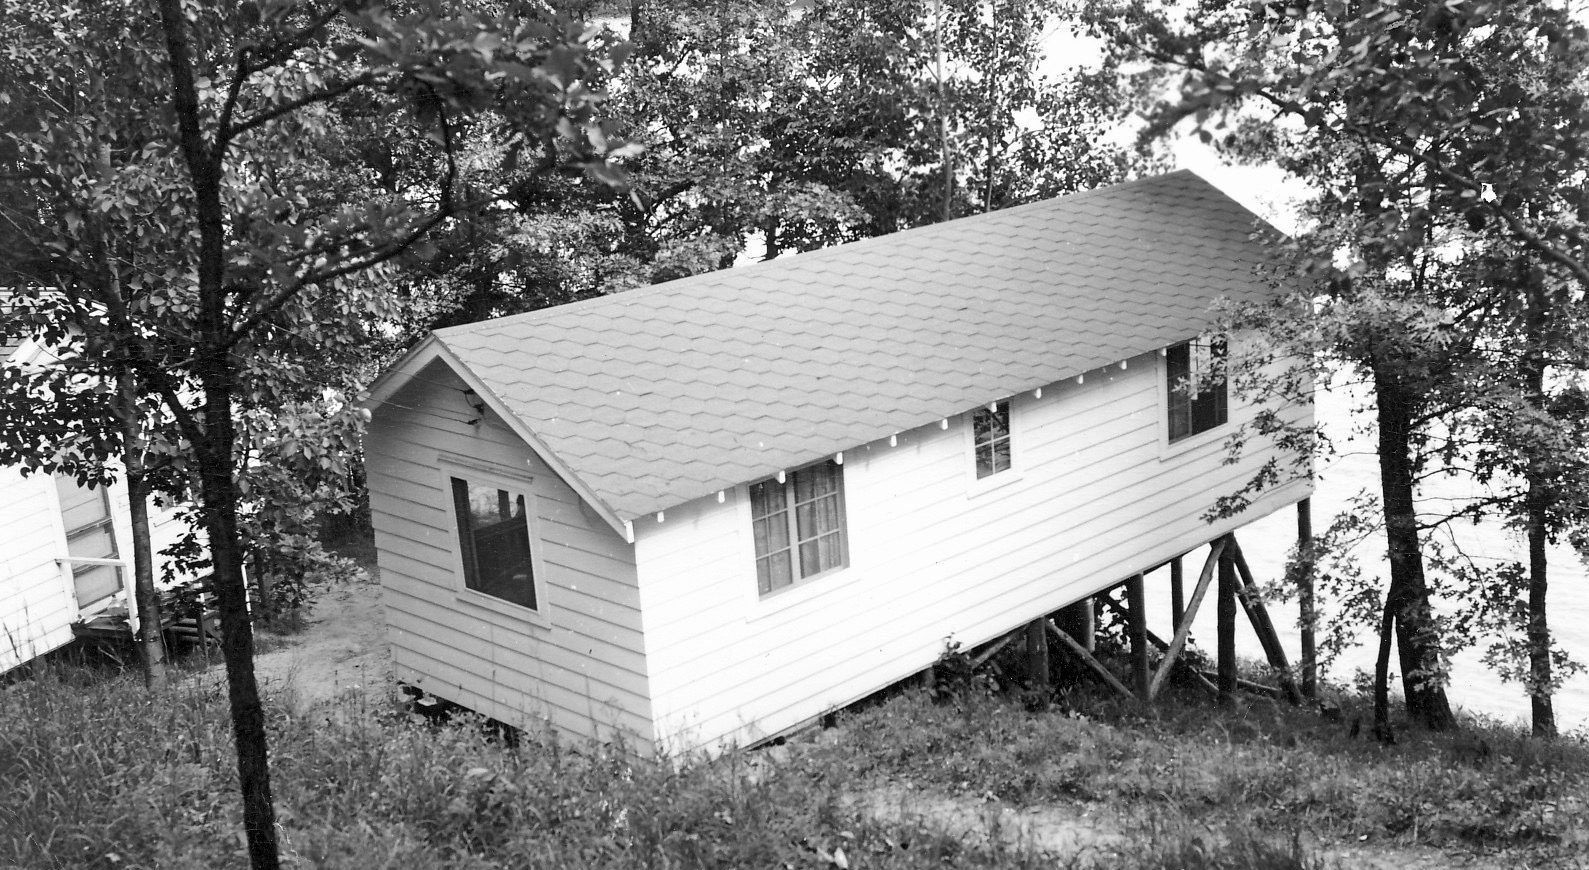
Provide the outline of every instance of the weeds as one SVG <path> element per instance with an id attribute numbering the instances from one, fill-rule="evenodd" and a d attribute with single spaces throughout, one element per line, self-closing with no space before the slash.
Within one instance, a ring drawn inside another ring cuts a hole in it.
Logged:
<path id="1" fill-rule="evenodd" d="M 601 745 L 572 746 L 547 734 L 527 734 L 515 750 L 492 738 L 466 716 L 445 727 L 430 726 L 384 702 L 352 708 L 321 707 L 304 719 L 270 709 L 273 773 L 284 852 L 300 866 L 364 868 L 585 867 L 1036 867 L 1036 854 L 968 843 L 917 824 L 873 821 L 844 801 L 845 775 L 837 766 L 773 767 L 756 780 L 725 774 L 725 762 L 676 766 Z M 68 673 L 49 675 L 6 689 L 0 709 L 0 866 L 158 868 L 240 866 L 244 860 L 224 699 L 190 684 L 151 696 L 131 677 L 89 683 Z"/>
<path id="2" fill-rule="evenodd" d="M 1083 870 L 1148 867 L 1238 870 L 1324 866 L 1300 841 L 1373 840 L 1546 850 L 1579 848 L 1588 811 L 1581 801 L 1589 754 L 1573 740 L 1543 743 L 1480 724 L 1461 739 L 1413 736 L 1390 748 L 1345 737 L 1345 725 L 1263 702 L 1217 717 L 1187 698 L 1160 713 L 1071 691 L 1045 713 L 976 690 L 939 705 L 923 692 L 904 692 L 841 720 L 836 738 L 794 740 L 775 757 L 732 753 L 710 764 L 643 759 L 613 746 L 569 743 L 548 733 L 523 734 L 515 749 L 466 715 L 445 726 L 430 725 L 377 694 L 353 695 L 303 716 L 268 708 L 279 821 L 286 857 L 298 866 L 337 868 L 631 867 L 788 868 L 1062 867 Z M 0 867 L 204 868 L 244 864 L 230 735 L 221 691 L 195 679 L 152 695 L 133 677 L 58 667 L 0 690 Z M 1095 845 L 1046 854 L 1047 845 L 999 821 L 1006 804 L 1078 809 L 1072 824 L 1119 827 Z M 882 817 L 855 798 L 886 779 L 953 796 L 972 826 L 921 816 Z"/>
<path id="3" fill-rule="evenodd" d="M 824 744 L 824 750 L 875 777 L 926 783 L 947 792 L 989 796 L 1018 805 L 1085 802 L 1177 821 L 1191 827 L 1227 825 L 1243 829 L 1281 831 L 1299 827 L 1327 839 L 1394 838 L 1407 842 L 1486 848 L 1581 841 L 1589 823 L 1589 808 L 1580 797 L 1589 778 L 1589 748 L 1571 739 L 1544 743 L 1489 724 L 1475 723 L 1462 738 L 1410 733 L 1394 748 L 1347 736 L 1346 725 L 1324 721 L 1312 713 L 1259 699 L 1237 713 L 1216 713 L 1192 694 L 1152 711 L 1093 695 L 1070 693 L 1052 712 L 1032 715 L 1016 700 L 991 698 L 946 709 L 919 694 L 902 696 L 842 720 L 843 738 Z"/>

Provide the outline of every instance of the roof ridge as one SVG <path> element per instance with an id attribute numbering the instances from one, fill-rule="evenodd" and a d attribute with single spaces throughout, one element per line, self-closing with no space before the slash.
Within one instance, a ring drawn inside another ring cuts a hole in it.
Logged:
<path id="1" fill-rule="evenodd" d="M 1062 205 L 1073 205 L 1101 195 L 1117 196 L 1125 189 L 1151 187 L 1188 176 L 1215 187 L 1192 170 L 1183 169 L 1056 196 L 994 210 L 868 237 L 773 259 L 709 271 L 517 314 L 446 327 L 434 331 L 438 337 L 486 332 L 555 317 L 592 307 L 635 304 L 661 293 L 677 291 L 692 287 L 709 286 L 731 278 L 735 280 L 769 268 L 787 268 L 794 262 L 808 263 L 845 253 L 863 251 L 878 245 L 896 245 L 906 238 L 928 235 L 935 231 L 962 232 L 968 223 L 1007 219 Z"/>

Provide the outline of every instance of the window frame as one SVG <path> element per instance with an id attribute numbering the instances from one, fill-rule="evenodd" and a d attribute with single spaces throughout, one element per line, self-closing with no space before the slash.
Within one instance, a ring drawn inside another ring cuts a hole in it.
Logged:
<path id="1" fill-rule="evenodd" d="M 987 403 L 980 405 L 974 410 L 961 413 L 958 417 L 957 427 L 961 430 L 967 456 L 964 475 L 967 498 L 976 498 L 986 493 L 1020 481 L 1024 475 L 1022 447 L 1015 435 L 1017 426 L 1023 417 L 1025 405 L 1013 395 L 996 403 L 1008 407 L 1010 468 L 981 477 L 977 475 L 977 459 L 976 416 L 978 412 L 987 410 Z"/>
<path id="2" fill-rule="evenodd" d="M 1199 346 L 1208 348 L 1209 360 L 1224 359 L 1228 367 L 1230 336 L 1215 335 L 1180 342 L 1166 347 L 1160 357 L 1159 389 L 1163 398 L 1163 411 L 1160 429 L 1162 444 L 1169 450 L 1178 450 L 1212 440 L 1230 423 L 1230 398 L 1228 370 L 1214 383 L 1214 390 L 1200 391 L 1198 395 L 1180 395 L 1173 380 L 1178 376 L 1172 356 L 1184 347 L 1187 357 L 1184 376 L 1188 381 L 1197 376 L 1196 362 Z M 1198 404 L 1205 393 L 1212 393 L 1211 406 L 1207 413 L 1213 418 L 1199 429 Z M 1178 435 L 1174 433 L 1175 415 L 1179 412 L 1187 414 L 1187 431 Z"/>
<path id="3" fill-rule="evenodd" d="M 745 484 L 746 508 L 750 529 L 750 549 L 757 599 L 766 600 L 844 570 L 850 566 L 850 555 L 844 465 L 830 458 L 785 472 L 785 481 L 779 483 L 775 475 Z M 824 467 L 834 468 L 837 485 L 835 491 L 839 556 L 836 564 L 809 574 L 802 574 L 797 508 L 799 504 L 796 490 L 798 475 L 809 470 Z M 790 569 L 790 582 L 779 585 L 771 585 L 764 591 L 761 587 L 759 564 L 768 555 L 760 552 L 756 542 L 755 523 L 767 517 L 757 517 L 754 489 L 763 483 L 778 487 L 783 498 L 782 512 L 785 517 Z"/>
<path id="4" fill-rule="evenodd" d="M 69 592 L 74 610 L 82 615 L 97 613 L 107 608 L 114 597 L 128 590 L 128 563 L 120 552 L 121 536 L 117 530 L 116 501 L 112 498 L 108 484 L 89 487 L 78 485 L 73 477 L 57 473 L 52 475 L 56 502 L 56 524 L 60 530 L 64 549 L 57 561 L 67 563 L 70 576 Z M 77 490 L 92 493 L 102 509 L 103 517 L 72 528 L 66 524 L 66 503 L 61 491 L 63 480 Z M 108 569 L 115 574 L 116 584 L 114 590 L 85 602 L 80 593 L 83 576 Z M 108 542 L 109 552 L 102 555 L 73 555 L 73 544 L 101 531 Z"/>
<path id="5" fill-rule="evenodd" d="M 544 553 L 545 545 L 539 533 L 538 506 L 534 485 L 535 475 L 516 473 L 497 467 L 457 461 L 444 458 L 438 464 L 440 486 L 452 560 L 451 587 L 458 601 L 544 625 L 548 623 L 549 609 Z M 467 485 L 498 489 L 523 498 L 525 509 L 525 525 L 530 553 L 531 583 L 534 607 L 509 600 L 469 586 L 464 542 L 453 482 L 456 478 Z"/>
<path id="6" fill-rule="evenodd" d="M 972 479 L 980 485 L 987 486 L 1008 479 L 999 476 L 1014 473 L 1016 469 L 1015 454 L 1015 441 L 1013 434 L 1014 411 L 1012 399 L 1004 399 L 976 408 L 970 413 L 967 423 L 971 443 Z M 979 440 L 977 429 L 979 417 L 984 414 L 997 414 L 997 410 L 990 410 L 990 406 L 1003 409 L 1004 435 L 996 435 L 986 442 Z M 1002 469 L 995 467 L 985 475 L 981 473 L 980 456 L 984 445 L 989 449 L 990 465 L 996 466 L 997 452 L 993 449 L 1001 440 L 1006 444 L 1007 465 Z"/>

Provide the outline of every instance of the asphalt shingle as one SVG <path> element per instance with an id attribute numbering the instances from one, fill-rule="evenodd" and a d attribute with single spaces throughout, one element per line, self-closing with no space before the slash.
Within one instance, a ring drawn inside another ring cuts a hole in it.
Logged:
<path id="1" fill-rule="evenodd" d="M 435 335 L 619 517 L 630 519 L 746 482 L 1192 337 L 1214 323 L 1210 305 L 1219 296 L 1248 301 L 1266 293 L 1252 270 L 1265 253 L 1255 234 L 1273 232 L 1256 217 L 1194 174 L 1184 171 L 526 314 L 441 330 Z"/>

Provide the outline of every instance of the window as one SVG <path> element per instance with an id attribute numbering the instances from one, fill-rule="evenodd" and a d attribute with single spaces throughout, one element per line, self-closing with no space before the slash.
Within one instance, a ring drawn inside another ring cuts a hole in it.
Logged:
<path id="1" fill-rule="evenodd" d="M 976 475 L 978 480 L 1011 469 L 1011 454 L 1010 405 L 1008 401 L 995 403 L 990 407 L 978 408 L 973 416 L 973 434 Z"/>
<path id="2" fill-rule="evenodd" d="M 1227 419 L 1227 387 L 1225 375 L 1226 342 L 1222 337 L 1205 341 L 1188 342 L 1169 347 L 1166 353 L 1168 408 L 1168 438 L 1172 442 L 1209 430 L 1225 423 Z"/>
<path id="3" fill-rule="evenodd" d="M 491 485 L 472 484 L 464 479 L 451 477 L 451 484 L 460 543 L 460 552 L 465 587 L 530 609 L 538 609 L 525 495 Z"/>
<path id="4" fill-rule="evenodd" d="M 751 485 L 750 491 L 758 584 L 761 593 L 766 594 L 791 585 L 796 581 L 844 566 L 847 558 L 843 504 L 842 467 L 831 461 L 790 472 L 783 483 L 771 478 Z"/>
<path id="5" fill-rule="evenodd" d="M 107 490 L 103 485 L 92 489 L 80 486 L 72 476 L 57 475 L 55 479 L 63 524 L 66 533 L 68 558 L 114 559 L 119 558 Z M 122 582 L 119 568 L 115 565 L 72 563 L 72 569 L 76 598 L 80 608 L 87 608 L 121 591 Z"/>

